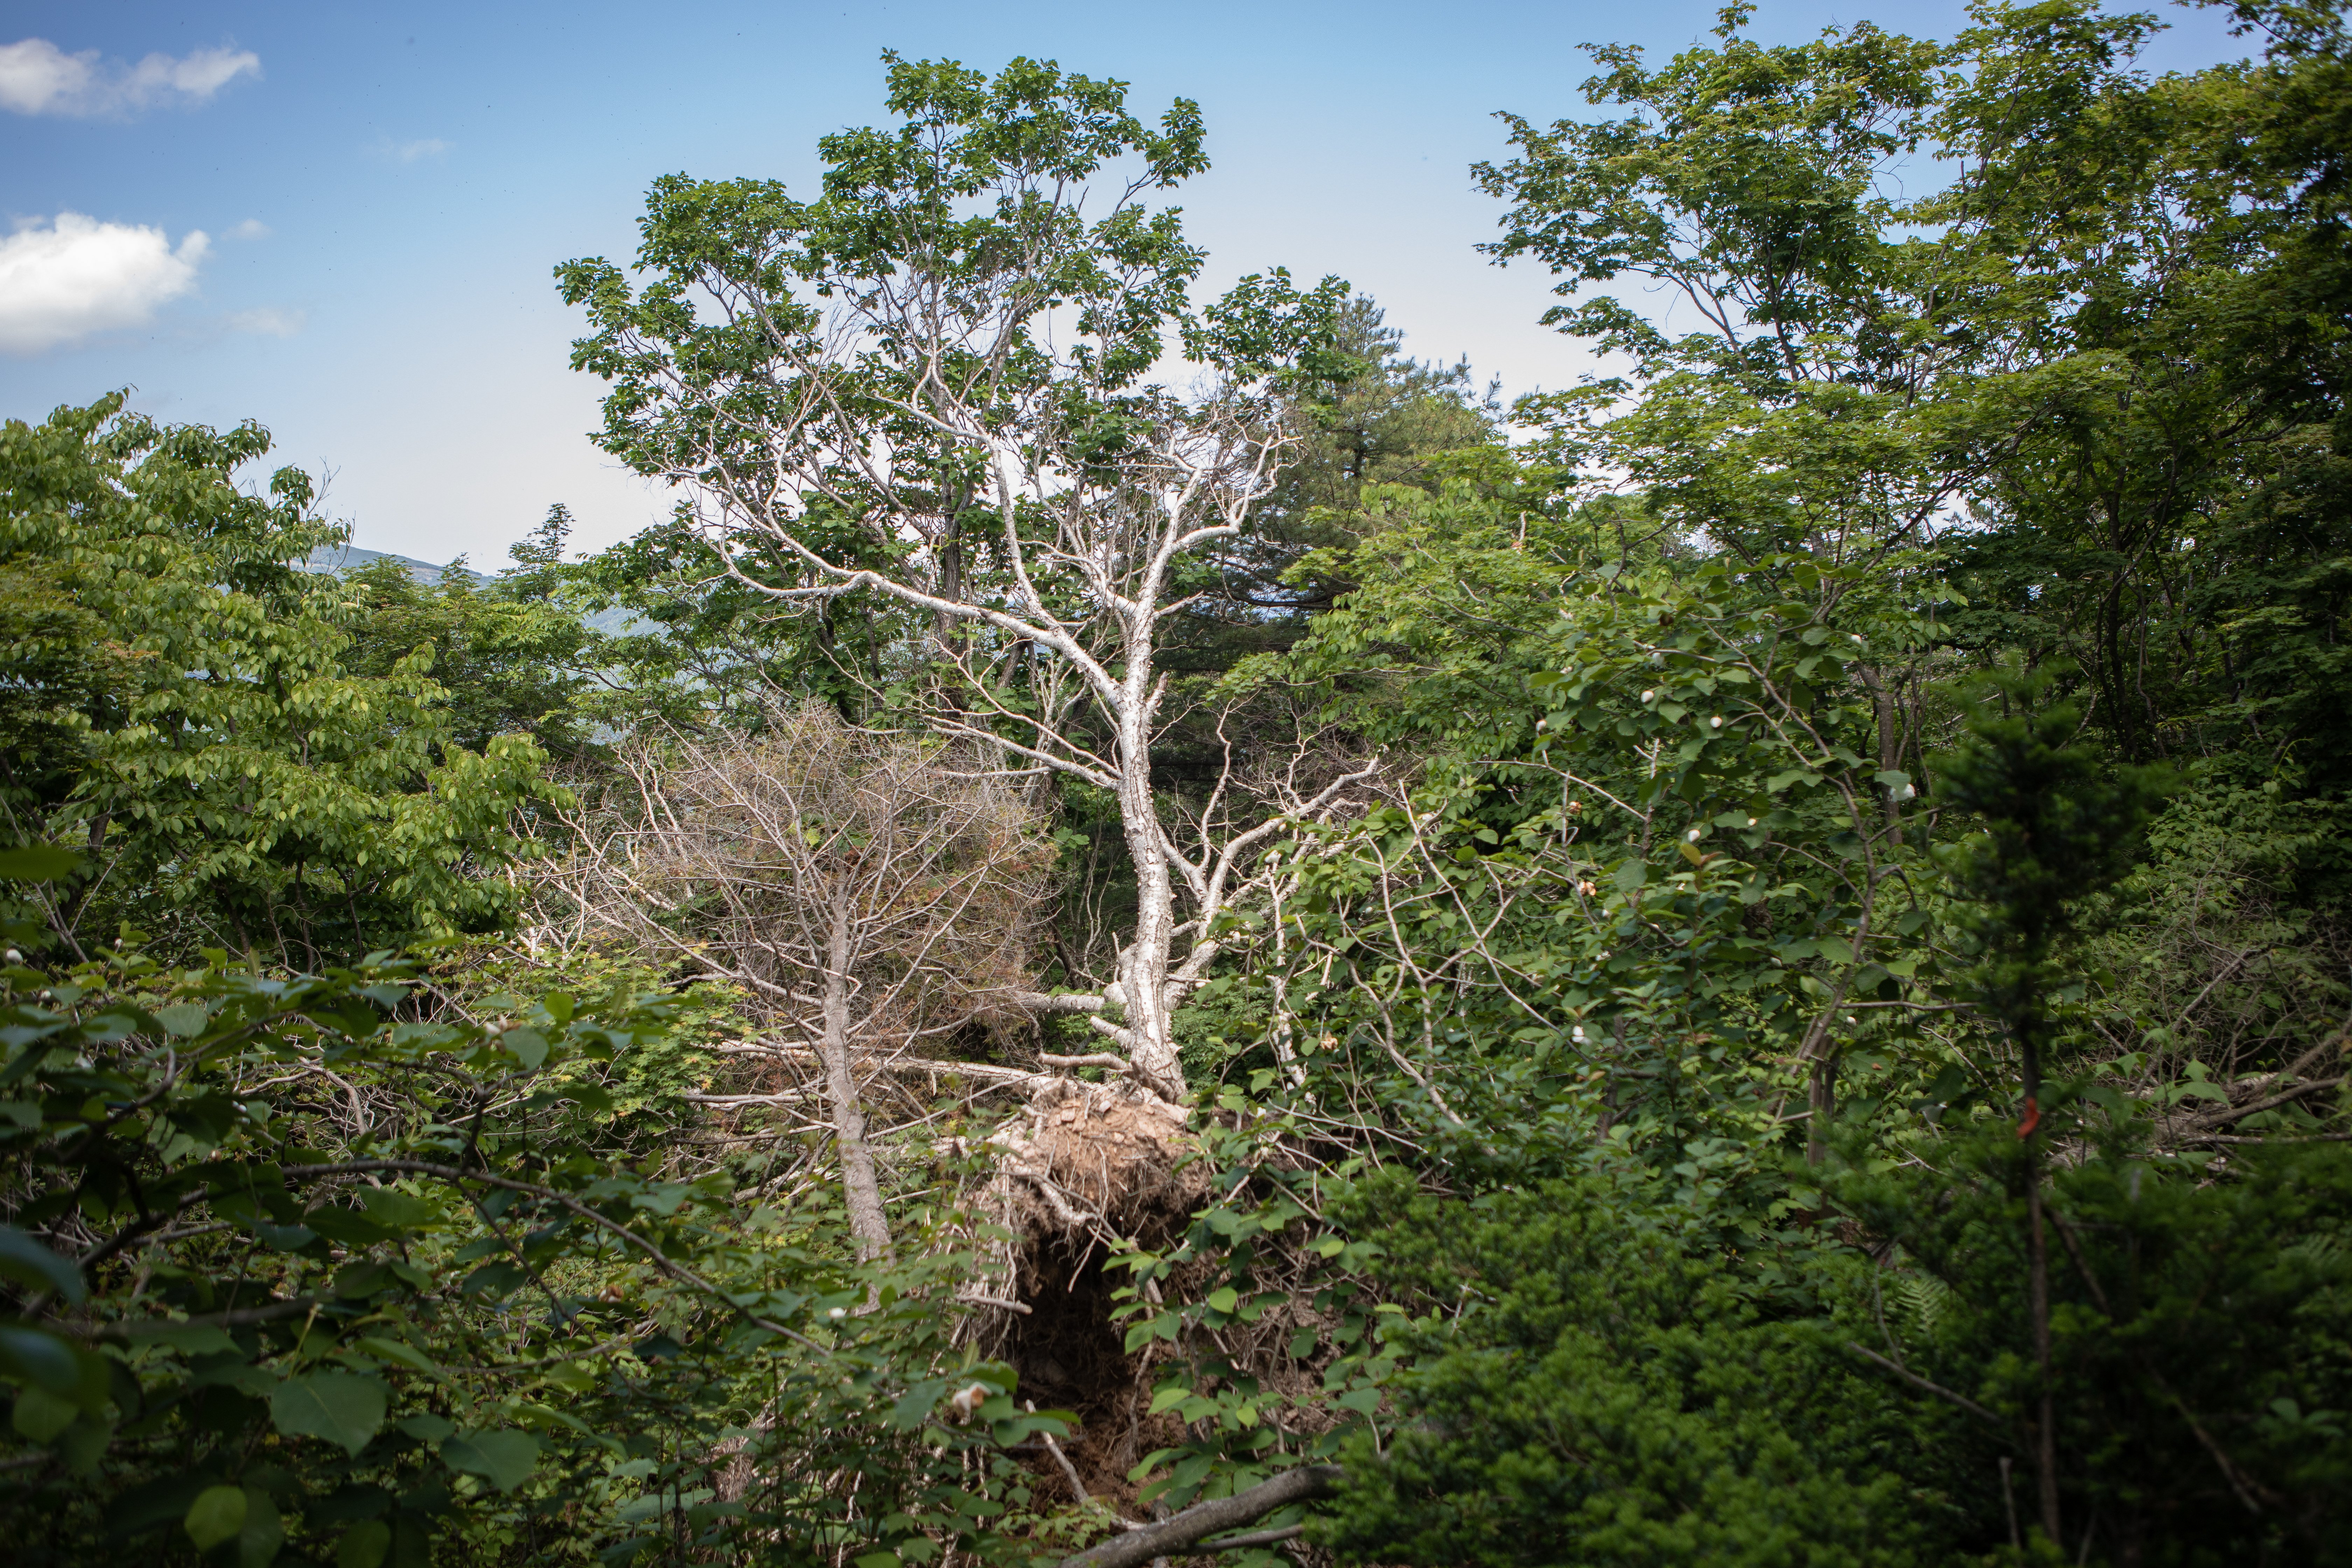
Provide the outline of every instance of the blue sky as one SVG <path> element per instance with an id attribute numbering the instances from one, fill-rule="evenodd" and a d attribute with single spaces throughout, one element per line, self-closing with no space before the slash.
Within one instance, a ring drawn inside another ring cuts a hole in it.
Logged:
<path id="1" fill-rule="evenodd" d="M 1024 54 L 1133 83 L 1131 102 L 1150 115 L 1180 93 L 1203 104 L 1215 166 L 1179 197 L 1217 281 L 1276 263 L 1309 279 L 1336 271 L 1378 299 L 1418 356 L 1469 360 L 1512 392 L 1570 383 L 1590 366 L 1578 346 L 1537 326 L 1549 283 L 1537 268 L 1495 269 L 1471 247 L 1492 235 L 1497 205 L 1471 190 L 1467 165 L 1502 152 L 1499 108 L 1546 120 L 1580 111 L 1584 41 L 1680 48 L 1713 26 L 1712 4 L 1198 4 L 1180 8 L 1050 4 L 404 5 L 18 3 L 0 24 L 0 416 L 29 417 L 130 384 L 137 405 L 168 420 L 268 426 L 284 460 L 333 472 L 328 504 L 365 547 L 490 566 L 559 500 L 580 517 L 579 544 L 611 543 L 651 521 L 666 503 L 589 445 L 597 386 L 565 365 L 577 321 L 553 296 L 551 268 L 574 255 L 627 255 L 645 186 L 660 173 L 776 177 L 810 190 L 818 135 L 879 119 L 882 47 L 992 68 Z M 1940 37 L 1964 22 L 1958 5 L 1764 5 L 1751 30 L 1775 42 L 1857 19 Z M 2166 8 L 2176 26 L 2148 63 L 2183 68 L 2237 52 L 2213 14 Z"/>

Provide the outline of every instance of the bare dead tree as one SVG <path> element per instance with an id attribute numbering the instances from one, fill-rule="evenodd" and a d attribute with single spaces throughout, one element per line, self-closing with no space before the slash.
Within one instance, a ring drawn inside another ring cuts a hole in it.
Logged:
<path id="1" fill-rule="evenodd" d="M 1018 792 L 1000 775 L 955 764 L 937 745 L 852 729 L 824 704 L 776 712 L 761 737 L 671 736 L 625 751 L 622 763 L 635 796 L 625 813 L 588 827 L 569 875 L 582 919 L 740 989 L 784 1043 L 810 1050 L 821 1065 L 850 1223 L 863 1257 L 887 1256 L 891 1239 L 853 1061 L 862 1054 L 899 1052 L 980 1020 L 1019 1018 L 1052 850 Z"/>

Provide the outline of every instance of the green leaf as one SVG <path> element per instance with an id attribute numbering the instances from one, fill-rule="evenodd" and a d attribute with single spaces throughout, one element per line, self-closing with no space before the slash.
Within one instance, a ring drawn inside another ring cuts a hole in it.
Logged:
<path id="1" fill-rule="evenodd" d="M 1229 1314 L 1234 1311 L 1238 1301 L 1237 1293 L 1230 1287 L 1223 1287 L 1211 1293 L 1207 1299 L 1207 1305 L 1218 1312 Z"/>
<path id="2" fill-rule="evenodd" d="M 82 1383 L 80 1364 L 73 1349 L 58 1337 L 39 1330 L 16 1325 L 0 1326 L 0 1372 L 61 1397 L 73 1398 Z"/>
<path id="3" fill-rule="evenodd" d="M 383 1425 L 388 1405 L 386 1388 L 378 1379 L 345 1373 L 316 1373 L 282 1383 L 270 1398 L 273 1425 L 284 1435 L 315 1436 L 340 1446 L 355 1458 Z"/>
<path id="4" fill-rule="evenodd" d="M 234 1340 L 224 1328 L 210 1324 L 193 1324 L 164 1320 L 125 1325 L 122 1331 L 132 1342 L 151 1342 L 163 1343 L 189 1355 L 209 1354 L 234 1351 L 237 1348 Z"/>
<path id="5" fill-rule="evenodd" d="M 362 1300 L 391 1289 L 398 1278 L 391 1263 L 374 1260 L 365 1260 L 348 1265 L 338 1272 L 332 1285 L 337 1295 L 347 1300 Z"/>
<path id="6" fill-rule="evenodd" d="M 80 1414 L 78 1403 L 38 1387 L 27 1387 L 18 1394 L 12 1415 L 12 1426 L 21 1436 L 33 1443 L 47 1444 L 62 1434 Z"/>
<path id="7" fill-rule="evenodd" d="M 317 1233 L 303 1226 L 282 1226 L 257 1220 L 250 1226 L 257 1238 L 266 1247 L 276 1251 L 298 1251 L 317 1238 Z"/>
<path id="8" fill-rule="evenodd" d="M 194 1003 L 182 1003 L 162 1008 L 156 1015 L 157 1020 L 169 1034 L 182 1037 L 192 1037 L 201 1033 L 210 1019 L 210 1014 L 203 1005 Z"/>
<path id="9" fill-rule="evenodd" d="M 238 1536 L 245 1527 L 248 1510 L 247 1494 L 242 1487 L 215 1486 L 201 1492 L 184 1519 L 184 1526 L 199 1551 L 206 1552 Z"/>
<path id="10" fill-rule="evenodd" d="M 549 1051 L 549 1043 L 541 1031 L 525 1027 L 509 1031 L 500 1040 L 500 1045 L 528 1070 L 536 1070 L 545 1059 Z"/>
<path id="11" fill-rule="evenodd" d="M 58 1448 L 68 1473 L 78 1477 L 86 1477 L 94 1473 L 110 1443 L 116 1423 L 110 1415 L 102 1418 L 84 1410 L 58 1440 Z"/>
<path id="12" fill-rule="evenodd" d="M 82 865 L 84 857 L 78 852 L 51 845 L 37 844 L 0 849 L 0 879 L 37 882 L 57 881 L 69 876 Z"/>
<path id="13" fill-rule="evenodd" d="M 393 1189 L 366 1188 L 359 1193 L 359 1201 L 370 1217 L 383 1226 L 395 1228 L 414 1228 L 432 1224 L 442 1217 L 439 1208 L 421 1198 Z"/>
<path id="14" fill-rule="evenodd" d="M 394 1233 L 369 1218 L 348 1210 L 329 1205 L 308 1211 L 302 1217 L 302 1224 L 319 1235 L 349 1247 L 362 1247 L 394 1238 Z"/>
<path id="15" fill-rule="evenodd" d="M 484 1294 L 492 1301 L 499 1300 L 529 1281 L 530 1276 L 525 1269 L 511 1262 L 493 1262 L 473 1270 L 460 1285 L 460 1295 Z"/>
<path id="16" fill-rule="evenodd" d="M 345 1531 L 337 1547 L 336 1568 L 379 1568 L 388 1552 L 391 1542 L 391 1527 L 382 1520 L 367 1520 Z"/>
<path id="17" fill-rule="evenodd" d="M 404 1342 L 382 1337 L 367 1336 L 354 1341 L 354 1348 L 383 1360 L 387 1360 L 420 1372 L 437 1374 L 440 1368 L 429 1356 Z"/>
<path id="18" fill-rule="evenodd" d="M 237 1568 L 267 1568 L 283 1543 L 283 1527 L 276 1506 L 266 1493 L 255 1488 L 245 1488 L 247 1509 L 242 1527 L 237 1533 L 236 1557 Z"/>
<path id="19" fill-rule="evenodd" d="M 499 1491 L 511 1491 L 530 1476 L 540 1454 L 540 1442 L 535 1436 L 521 1431 L 506 1429 L 458 1433 L 441 1442 L 439 1450 L 444 1462 L 453 1469 L 482 1477 Z"/>
<path id="20" fill-rule="evenodd" d="M 453 1435 L 456 1430 L 454 1424 L 440 1415 L 425 1413 L 404 1418 L 396 1424 L 401 1431 L 423 1442 L 436 1443 Z"/>
<path id="21" fill-rule="evenodd" d="M 0 1225 L 0 1277 L 59 1295 L 78 1305 L 85 1300 L 85 1289 L 78 1264 L 55 1253 L 28 1234 L 11 1226 Z"/>

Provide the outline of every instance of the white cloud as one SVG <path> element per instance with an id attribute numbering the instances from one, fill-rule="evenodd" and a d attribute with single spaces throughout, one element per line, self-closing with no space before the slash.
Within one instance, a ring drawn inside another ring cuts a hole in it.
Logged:
<path id="1" fill-rule="evenodd" d="M 0 353 L 32 353 L 69 343 L 98 331 L 145 324 L 156 308 L 191 290 L 210 242 L 204 231 L 190 231 L 175 249 L 162 228 L 104 222 L 65 211 L 46 226 L 36 220 L 0 240 Z"/>
<path id="2" fill-rule="evenodd" d="M 0 107 L 25 115 L 50 114 L 78 117 L 120 116 L 153 107 L 194 107 L 206 102 L 226 84 L 244 75 L 260 76 L 260 61 L 255 53 L 226 47 L 200 48 L 181 58 L 152 52 L 134 65 L 102 60 L 95 49 L 68 55 L 46 39 L 29 38 L 0 47 Z"/>
<path id="3" fill-rule="evenodd" d="M 451 150 L 453 144 L 438 138 L 425 138 L 397 143 L 385 137 L 373 148 L 376 154 L 389 161 L 404 164 L 414 163 L 421 160 L 440 155 Z"/>
<path id="4" fill-rule="evenodd" d="M 225 319 L 231 331 L 289 339 L 299 332 L 307 322 L 307 310 L 262 307 L 232 313 Z"/>
<path id="5" fill-rule="evenodd" d="M 257 219 L 247 218 L 226 231 L 226 237 L 241 240 L 257 241 L 270 237 L 274 232 L 270 226 Z"/>

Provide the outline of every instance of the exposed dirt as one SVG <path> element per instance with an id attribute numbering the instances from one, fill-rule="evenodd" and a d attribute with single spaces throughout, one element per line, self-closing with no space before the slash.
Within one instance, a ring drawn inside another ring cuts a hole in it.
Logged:
<path id="1" fill-rule="evenodd" d="M 990 1258 L 984 1293 L 1029 1307 L 1026 1315 L 982 1307 L 967 1331 L 984 1352 L 1015 1367 L 1023 1398 L 1077 1414 L 1081 1429 L 1066 1447 L 1092 1496 L 1130 1506 L 1136 1490 L 1125 1475 L 1145 1454 L 1176 1437 L 1173 1417 L 1145 1417 L 1150 1397 L 1148 1350 L 1126 1353 L 1113 1292 L 1129 1284 L 1126 1273 L 1104 1268 L 1114 1242 L 1124 1238 L 1154 1249 L 1172 1243 L 1210 1194 L 1207 1174 L 1195 1161 L 1187 1110 L 1129 1084 L 1057 1079 L 1043 1086 L 989 1141 L 998 1157 L 986 1206 L 1012 1236 Z"/>

